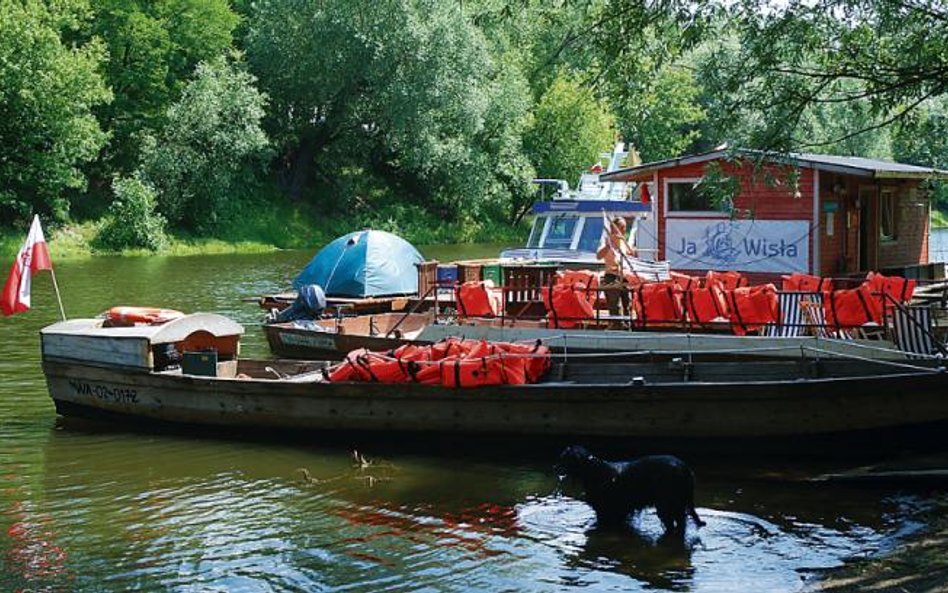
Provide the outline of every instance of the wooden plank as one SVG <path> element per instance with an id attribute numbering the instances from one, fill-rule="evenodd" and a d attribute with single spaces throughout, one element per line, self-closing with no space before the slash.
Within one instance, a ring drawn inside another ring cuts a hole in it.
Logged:
<path id="1" fill-rule="evenodd" d="M 123 366 L 150 369 L 153 364 L 148 338 L 109 338 L 98 336 L 88 336 L 46 333 L 41 335 L 41 345 L 43 356 L 94 362 Z"/>

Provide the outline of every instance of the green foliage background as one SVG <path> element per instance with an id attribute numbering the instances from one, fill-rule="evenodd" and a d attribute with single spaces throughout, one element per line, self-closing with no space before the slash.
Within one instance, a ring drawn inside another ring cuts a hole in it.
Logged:
<path id="1" fill-rule="evenodd" d="M 157 249 L 207 239 L 281 246 L 312 246 L 356 227 L 371 226 L 395 231 L 418 243 L 517 238 L 521 219 L 533 199 L 532 177 L 563 178 L 570 183 L 618 138 L 628 142 L 646 162 L 706 150 L 720 145 L 866 156 L 947 168 L 948 12 L 938 4 L 915 5 L 885 0 L 694 2 L 679 1 L 579 0 L 552 3 L 539 0 L 379 0 L 371 3 L 334 0 L 0 0 L 0 236 L 16 235 L 34 212 L 91 250 Z M 934 206 L 948 209 L 948 188 L 933 183 Z"/>

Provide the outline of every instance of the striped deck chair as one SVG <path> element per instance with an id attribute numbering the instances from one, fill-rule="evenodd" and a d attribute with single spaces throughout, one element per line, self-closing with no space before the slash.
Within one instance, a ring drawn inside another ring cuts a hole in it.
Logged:
<path id="1" fill-rule="evenodd" d="M 834 330 L 827 326 L 825 316 L 823 302 L 823 298 L 821 293 L 805 293 L 808 298 L 800 300 L 799 306 L 802 312 L 808 330 L 817 337 L 822 338 L 846 340 L 853 340 L 855 331 L 846 329 Z"/>
<path id="2" fill-rule="evenodd" d="M 940 351 L 933 334 L 932 313 L 930 308 L 926 306 L 895 306 L 892 311 L 893 331 L 896 345 L 901 350 L 909 354 L 909 358 L 920 358 L 924 355 L 933 355 Z"/>
<path id="3" fill-rule="evenodd" d="M 817 292 L 804 292 L 789 291 L 778 293 L 779 313 L 780 317 L 778 323 L 769 325 L 765 328 L 763 335 L 770 337 L 796 337 L 804 334 L 805 327 L 808 323 L 801 302 L 805 301 L 810 302 L 815 300 L 822 303 L 822 295 Z"/>

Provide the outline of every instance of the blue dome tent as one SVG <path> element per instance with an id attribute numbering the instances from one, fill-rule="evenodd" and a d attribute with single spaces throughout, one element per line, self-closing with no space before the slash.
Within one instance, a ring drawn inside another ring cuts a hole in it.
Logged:
<path id="1" fill-rule="evenodd" d="M 418 280 L 416 264 L 423 261 L 423 257 L 410 243 L 391 233 L 375 230 L 364 230 L 347 234 L 334 240 L 319 251 L 292 283 L 296 289 L 307 284 L 316 284 L 322 286 L 327 296 L 369 297 L 418 293 Z"/>

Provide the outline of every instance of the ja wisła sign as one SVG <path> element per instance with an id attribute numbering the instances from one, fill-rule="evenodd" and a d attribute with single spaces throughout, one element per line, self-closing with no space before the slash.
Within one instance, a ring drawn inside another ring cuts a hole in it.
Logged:
<path id="1" fill-rule="evenodd" d="M 783 273 L 809 271 L 809 222 L 801 220 L 680 220 L 668 219 L 666 226 L 666 257 L 673 269 L 710 269 Z"/>

